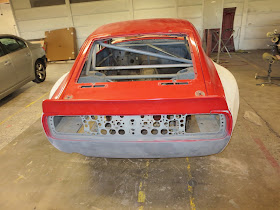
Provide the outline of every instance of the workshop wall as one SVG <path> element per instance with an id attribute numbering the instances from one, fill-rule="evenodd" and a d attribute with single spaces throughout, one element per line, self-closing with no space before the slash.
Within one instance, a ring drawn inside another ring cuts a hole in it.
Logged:
<path id="1" fill-rule="evenodd" d="M 1 3 L 0 1 L 0 34 L 10 34 L 17 35 L 17 31 L 16 30 L 14 18 L 12 12 L 10 5 L 11 4 Z"/>
<path id="2" fill-rule="evenodd" d="M 245 0 L 243 16 L 244 24 L 242 23 L 243 31 L 240 38 L 241 42 L 241 48 L 246 49 L 259 49 L 270 48 L 266 45 L 271 44 L 270 38 L 266 38 L 266 33 L 270 31 L 274 31 L 276 29 L 280 32 L 280 7 L 279 0 Z"/>
<path id="3" fill-rule="evenodd" d="M 20 36 L 28 40 L 31 39 L 37 39 L 45 37 L 45 31 L 50 30 L 68 27 L 72 26 L 71 18 L 68 13 L 68 9 L 67 9 L 66 5 L 49 6 L 43 7 L 37 7 L 31 8 L 30 0 L 11 0 L 11 4 L 14 11 L 15 18 Z"/>
<path id="4" fill-rule="evenodd" d="M 90 33 L 91 34 L 96 28 L 105 24 L 119 21 L 123 21 L 127 20 L 132 19 L 131 8 L 130 1 L 126 0 L 111 0 L 113 1 L 107 0 L 109 1 L 97 1 L 93 2 L 79 3 L 71 4 L 71 9 L 73 17 L 73 24 L 76 29 L 78 42 L 79 48 Z"/>
<path id="5" fill-rule="evenodd" d="M 30 0 L 11 0 L 11 2 L 20 36 L 26 39 L 35 39 L 44 38 L 44 31 L 68 27 L 75 27 L 77 32 L 78 46 L 79 48 L 87 36 L 91 33 L 98 27 L 104 24 L 119 21 L 134 19 L 167 17 L 174 18 L 181 18 L 186 19 L 193 23 L 201 35 L 203 30 L 203 0 L 117 0 L 95 1 L 79 3 L 74 3 L 70 4 L 68 0 L 62 5 L 38 7 L 31 7 Z M 272 31 L 280 25 L 280 6 L 277 0 L 224 0 L 224 8 L 237 7 L 234 24 L 235 34 L 235 45 L 236 49 L 262 49 L 267 48 L 269 40 L 266 36 L 267 31 Z"/>

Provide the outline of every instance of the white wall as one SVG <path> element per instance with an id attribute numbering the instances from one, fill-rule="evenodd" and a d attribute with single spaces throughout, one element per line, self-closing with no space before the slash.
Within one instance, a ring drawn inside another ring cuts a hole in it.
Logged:
<path id="1" fill-rule="evenodd" d="M 274 31 L 274 29 L 280 30 L 280 0 L 244 0 L 248 4 L 247 9 L 247 18 L 245 26 L 243 37 L 241 37 L 242 48 L 247 49 L 254 49 L 267 48 L 267 44 L 271 44 L 270 39 L 266 37 L 266 33 L 270 31 Z"/>
<path id="2" fill-rule="evenodd" d="M 29 39 L 33 39 L 44 38 L 44 31 L 74 26 L 77 32 L 78 45 L 80 46 L 89 34 L 93 32 L 96 28 L 104 24 L 113 22 L 133 19 L 169 17 L 186 19 L 193 23 L 201 35 L 203 30 L 203 0 L 109 0 L 71 4 L 67 0 L 65 5 L 35 8 L 31 8 L 29 0 L 11 0 L 20 35 L 24 38 Z M 279 0 L 224 0 L 224 8 L 237 7 L 234 25 L 236 31 L 235 38 L 235 43 L 236 49 L 253 49 L 266 48 L 270 40 L 265 36 L 267 31 L 272 31 L 280 25 L 280 7 Z"/>
<path id="3" fill-rule="evenodd" d="M 109 0 L 105 1 L 101 1 L 81 3 L 71 4 L 71 10 L 73 18 L 73 24 L 76 29 L 79 48 L 87 37 L 89 35 L 97 28 L 105 24 L 119 21 L 123 21 L 127 20 L 132 19 L 132 15 L 130 11 L 131 7 L 129 0 Z"/>
<path id="4" fill-rule="evenodd" d="M 10 5 L 11 4 L 4 3 L 0 3 L 0 34 L 10 34 L 17 35 L 16 26 L 15 27 L 15 22 Z"/>
<path id="5" fill-rule="evenodd" d="M 17 23 L 20 36 L 28 40 L 31 39 L 37 39 L 45 37 L 45 31 L 62 28 L 73 26 L 72 25 L 71 19 L 68 14 L 68 10 L 66 5 L 62 5 L 45 7 L 41 7 L 31 8 L 30 1 L 28 0 L 11 0 L 11 4 L 14 11 L 15 19 Z"/>

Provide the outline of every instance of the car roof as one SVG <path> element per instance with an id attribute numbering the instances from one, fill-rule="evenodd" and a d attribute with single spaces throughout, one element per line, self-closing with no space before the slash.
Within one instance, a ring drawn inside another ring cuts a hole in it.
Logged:
<path id="1" fill-rule="evenodd" d="M 150 19 L 132 20 L 126 21 L 107 24 L 98 28 L 91 34 L 89 38 L 95 39 L 109 37 L 115 37 L 124 35 L 128 35 L 147 34 L 187 34 L 187 32 L 191 31 L 197 35 L 199 35 L 194 27 L 189 21 L 181 19 L 163 18 L 159 18 L 157 19 Z"/>
<path id="2" fill-rule="evenodd" d="M 22 38 L 11 34 L 0 34 L 0 38 L 6 37 L 10 37 L 20 39 L 24 41 L 27 41 Z"/>

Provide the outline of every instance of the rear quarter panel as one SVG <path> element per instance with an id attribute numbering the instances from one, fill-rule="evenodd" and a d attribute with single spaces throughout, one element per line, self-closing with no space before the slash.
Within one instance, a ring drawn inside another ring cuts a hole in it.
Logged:
<path id="1" fill-rule="evenodd" d="M 35 79 L 34 69 L 35 67 L 35 62 L 39 59 L 45 56 L 45 52 L 41 45 L 39 44 L 33 44 L 29 42 L 27 42 L 28 44 L 29 49 L 31 53 L 32 59 L 32 63 L 33 65 L 31 69 L 30 70 L 30 74 L 31 74 L 33 79 Z"/>
<path id="2" fill-rule="evenodd" d="M 215 66 L 218 74 L 222 83 L 224 90 L 227 104 L 228 104 L 229 111 L 231 112 L 233 120 L 233 128 L 234 128 L 237 118 L 239 107 L 239 91 L 237 83 L 235 78 L 230 71 L 225 68 L 222 66 L 216 63 L 214 63 Z"/>

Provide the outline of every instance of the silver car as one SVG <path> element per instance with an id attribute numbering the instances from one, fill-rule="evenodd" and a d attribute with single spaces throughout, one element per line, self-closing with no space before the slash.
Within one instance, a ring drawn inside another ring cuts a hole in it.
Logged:
<path id="1" fill-rule="evenodd" d="M 40 44 L 33 44 L 21 38 L 11 35 L 7 35 L 3 34 L 5 35 L 0 35 L 0 100 L 22 86 L 31 81 L 38 83 L 40 83 L 44 81 L 46 77 L 46 58 L 44 49 L 42 48 Z"/>

